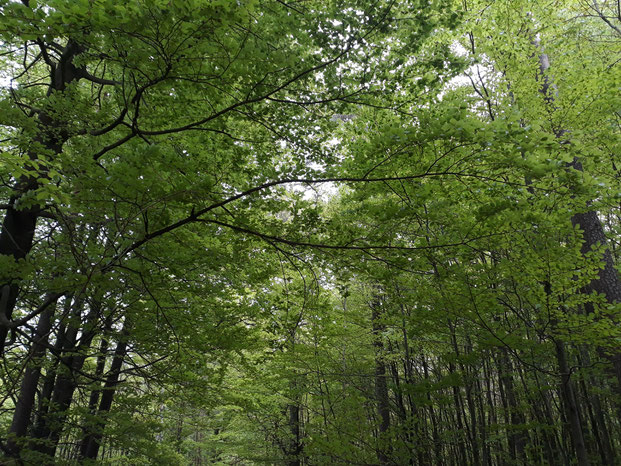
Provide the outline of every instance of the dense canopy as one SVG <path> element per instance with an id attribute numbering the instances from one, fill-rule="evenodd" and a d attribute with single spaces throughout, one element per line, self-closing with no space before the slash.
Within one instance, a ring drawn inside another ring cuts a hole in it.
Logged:
<path id="1" fill-rule="evenodd" d="M 0 0 L 0 454 L 2 464 L 149 464 L 426 465 L 616 465 L 621 459 L 621 282 L 619 278 L 621 217 L 621 70 L 621 9 L 612 0 L 126 0 Z"/>

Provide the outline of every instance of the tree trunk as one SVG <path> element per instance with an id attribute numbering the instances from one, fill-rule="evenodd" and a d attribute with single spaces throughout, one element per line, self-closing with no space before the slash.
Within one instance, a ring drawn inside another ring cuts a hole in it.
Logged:
<path id="1" fill-rule="evenodd" d="M 476 410 L 472 396 L 472 382 L 469 378 L 464 368 L 463 364 L 459 363 L 459 367 L 460 371 L 463 375 L 464 385 L 466 397 L 466 401 L 468 406 L 468 412 L 470 419 L 470 425 L 464 409 L 463 416 L 467 437 L 469 438 L 471 445 L 472 460 L 474 464 L 481 464 L 479 448 L 477 436 L 477 425 Z M 453 348 L 454 354 L 459 361 L 460 353 L 456 336 L 456 326 L 449 322 L 449 326 L 451 331 L 451 341 Z"/>
<path id="2" fill-rule="evenodd" d="M 387 436 L 390 426 L 390 409 L 387 382 L 386 369 L 384 358 L 384 348 L 381 334 L 383 327 L 379 320 L 381 312 L 380 311 L 381 302 L 379 298 L 375 298 L 371 305 L 372 315 L 372 323 L 374 339 L 373 343 L 375 348 L 375 395 L 377 406 L 377 412 L 380 422 L 378 440 L 379 445 L 377 453 L 380 465 L 385 465 L 389 464 L 389 460 L 390 446 L 388 442 Z"/>
<path id="3" fill-rule="evenodd" d="M 42 442 L 34 449 L 40 452 L 54 457 L 67 415 L 72 402 L 74 392 L 78 384 L 78 374 L 82 369 L 86 358 L 86 354 L 90 346 L 95 333 L 91 327 L 96 321 L 100 312 L 100 308 L 93 305 L 89 311 L 82 327 L 81 341 L 77 344 L 78 329 L 76 324 L 70 327 L 66 333 L 64 352 L 68 352 L 71 354 L 61 358 L 61 363 L 64 367 L 62 372 L 57 375 L 55 383 L 48 406 L 48 414 L 42 418 L 41 428 L 33 437 Z M 78 320 L 84 301 L 79 298 L 74 304 L 73 312 Z"/>
<path id="4" fill-rule="evenodd" d="M 432 427 L 432 434 L 433 438 L 435 459 L 433 463 L 439 465 L 443 464 L 442 457 L 442 444 L 439 436 L 438 427 L 438 423 L 436 419 L 436 416 L 431 397 L 429 389 L 426 394 Z M 422 355 L 422 360 L 424 377 L 427 382 L 431 382 L 429 375 L 428 365 L 424 352 Z"/>
<path id="5" fill-rule="evenodd" d="M 582 254 L 585 255 L 600 245 L 604 249 L 603 262 L 604 266 L 598 270 L 598 276 L 584 289 L 585 295 L 594 292 L 604 295 L 608 303 L 612 304 L 621 303 L 621 280 L 615 266 L 602 223 L 599 218 L 596 211 L 592 209 L 582 213 L 577 213 L 572 216 L 571 220 L 574 227 L 578 227 L 582 230 L 583 242 L 581 249 Z M 549 57 L 544 53 L 540 53 L 539 58 L 540 75 L 543 81 L 541 92 L 551 106 L 554 102 L 554 87 L 550 82 L 547 73 L 550 66 Z M 612 372 L 616 379 L 616 395 L 621 398 L 621 352 L 617 349 L 611 352 L 600 349 L 600 353 L 612 364 Z M 583 168 L 582 163 L 577 157 L 567 166 L 581 172 Z M 556 131 L 557 138 L 561 139 L 567 132 L 561 128 Z M 587 305 L 587 310 L 593 311 L 592 305 Z M 617 409 L 621 414 L 621 406 L 617 405 Z M 540 48 L 540 44 L 536 40 L 535 45 Z M 589 202 L 585 207 L 589 208 Z"/>
<path id="6" fill-rule="evenodd" d="M 97 380 L 96 385 L 92 390 L 89 397 L 88 410 L 88 417 L 83 428 L 83 438 L 80 447 L 80 457 L 84 457 L 84 452 L 87 448 L 88 440 L 90 436 L 89 432 L 93 429 L 89 425 L 89 423 L 96 422 L 97 406 L 99 402 L 102 391 L 102 388 L 99 381 Z M 109 342 L 107 336 L 104 336 L 101 340 L 95 371 L 95 378 L 97 379 L 101 379 L 104 373 L 107 357 Z M 108 318 L 105 327 L 105 332 L 109 331 L 112 323 L 112 319 Z"/>
<path id="7" fill-rule="evenodd" d="M 512 374 L 513 368 L 506 348 L 501 348 L 499 356 L 499 382 L 502 384 L 504 393 L 506 397 L 507 407 L 511 424 L 508 437 L 511 457 L 519 463 L 523 461 L 525 451 L 526 441 L 522 426 L 525 422 L 524 415 L 518 405 L 515 393 Z"/>
<path id="8" fill-rule="evenodd" d="M 592 386 L 597 387 L 596 381 L 589 377 L 580 379 L 581 387 L 587 401 L 587 410 L 591 422 L 592 430 L 598 449 L 600 455 L 602 459 L 602 464 L 616 464 L 615 454 L 611 447 L 610 436 L 604 417 L 601 406 L 599 395 L 587 387 L 587 381 L 591 380 Z M 579 353 L 580 360 L 579 361 L 582 366 L 587 367 L 591 365 L 591 360 L 587 350 L 583 347 Z"/>
<path id="9" fill-rule="evenodd" d="M 26 369 L 21 383 L 20 392 L 16 403 L 11 426 L 9 432 L 7 447 L 9 454 L 13 456 L 19 456 L 19 452 L 21 448 L 20 439 L 25 437 L 31 421 L 31 417 L 35 401 L 35 397 L 38 384 L 41 373 L 41 360 L 44 356 L 48 341 L 48 337 L 52 324 L 52 319 L 55 307 L 51 306 L 40 315 L 36 330 L 33 334 L 32 345 L 29 356 L 30 364 Z"/>
<path id="10" fill-rule="evenodd" d="M 123 363 L 127 353 L 127 336 L 129 332 L 126 330 L 127 322 L 121 333 L 120 340 L 116 347 L 113 359 L 108 376 L 104 385 L 97 415 L 100 419 L 97 419 L 96 427 L 83 439 L 80 450 L 80 457 L 83 459 L 89 459 L 93 460 L 97 459 L 98 454 L 106 422 L 106 417 L 111 407 L 118 383 Z"/>
<path id="11" fill-rule="evenodd" d="M 289 458 L 287 462 L 288 466 L 300 466 L 301 462 L 300 455 L 302 451 L 300 421 L 300 407 L 299 403 L 293 403 L 288 405 L 289 423 L 291 438 L 288 454 Z"/>
<path id="12" fill-rule="evenodd" d="M 583 435 L 582 424 L 575 394 L 575 392 L 567 359 L 564 343 L 557 339 L 555 342 L 558 365 L 561 372 L 561 378 L 560 391 L 567 418 L 569 424 L 572 442 L 578 466 L 588 466 L 589 462 Z"/>
<path id="13" fill-rule="evenodd" d="M 20 204 L 22 200 L 39 187 L 39 182 L 37 178 L 32 176 L 22 176 L 13 187 L 13 193 L 10 198 L 0 232 L 0 255 L 11 256 L 15 261 L 23 260 L 32 249 L 36 224 L 43 207 L 37 205 L 24 209 Z M 47 93 L 48 97 L 53 93 L 63 92 L 68 84 L 80 78 L 76 68 L 73 64 L 73 60 L 82 50 L 76 42 L 69 40 L 63 50 L 58 63 L 50 71 L 50 82 Z M 33 138 L 33 142 L 40 144 L 44 150 L 58 155 L 69 136 L 65 128 L 65 123 L 56 120 L 48 114 L 42 112 L 38 114 L 39 133 Z M 14 281 L 10 279 L 4 283 L 0 283 L 0 287 L 2 295 L 0 312 L 3 316 L 3 320 L 11 320 L 19 292 L 19 285 Z M 0 354 L 2 354 L 9 328 L 0 324 Z M 28 153 L 30 160 L 38 160 L 39 154 L 31 149 Z M 44 168 L 39 175 L 46 176 Z"/>

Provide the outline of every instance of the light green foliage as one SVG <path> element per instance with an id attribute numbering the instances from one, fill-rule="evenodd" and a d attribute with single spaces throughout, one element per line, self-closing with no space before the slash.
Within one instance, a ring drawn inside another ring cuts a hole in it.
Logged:
<path id="1" fill-rule="evenodd" d="M 619 450 L 614 387 L 605 355 L 619 352 L 619 307 L 587 289 L 601 270 L 606 245 L 583 249 L 581 229 L 571 223 L 577 213 L 596 209 L 615 255 L 619 226 L 619 40 L 612 28 L 582 2 L 497 2 L 322 0 L 303 1 L 148 0 L 0 1 L 0 75 L 7 80 L 0 90 L 0 203 L 5 211 L 31 213 L 38 219 L 34 240 L 24 259 L 0 254 L 0 280 L 19 289 L 11 321 L 30 315 L 48 296 L 60 293 L 41 341 L 35 329 L 48 315 L 43 308 L 8 333 L 2 369 L 0 432 L 3 451 L 24 461 L 98 464 L 388 464 L 550 464 L 570 449 L 562 381 L 566 375 L 577 388 L 590 457 L 606 464 L 604 432 L 610 432 L 609 449 Z M 21 450 L 7 447 L 25 369 L 39 371 Z M 97 459 L 80 457 L 81 442 L 91 436 L 100 444 Z M 543 79 L 537 58 L 545 51 L 551 63 Z M 569 370 L 560 366 L 560 348 L 568 354 Z M 102 407 L 103 393 L 113 393 L 112 406 Z M 68 405 L 58 403 L 61 393 L 69 393 Z M 45 389 L 69 386 L 51 396 Z"/>

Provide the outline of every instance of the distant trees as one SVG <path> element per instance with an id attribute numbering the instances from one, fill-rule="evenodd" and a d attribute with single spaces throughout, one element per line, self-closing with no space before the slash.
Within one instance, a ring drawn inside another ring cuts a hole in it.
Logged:
<path id="1" fill-rule="evenodd" d="M 3 351 L 0 422 L 0 447 L 7 463 L 106 462 L 189 464 L 280 463 L 289 464 L 615 464 L 621 448 L 618 281 L 619 173 L 618 19 L 607 3 L 460 2 L 272 1 L 78 2 L 2 2 L 2 147 L 0 201 L 4 214 L 0 240 L 0 337 Z"/>

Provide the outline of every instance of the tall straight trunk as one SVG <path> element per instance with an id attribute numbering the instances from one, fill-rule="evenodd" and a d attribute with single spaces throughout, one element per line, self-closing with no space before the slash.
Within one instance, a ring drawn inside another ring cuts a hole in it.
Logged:
<path id="1" fill-rule="evenodd" d="M 489 465 L 491 461 L 487 444 L 487 431 L 485 421 L 485 417 L 483 405 L 483 391 L 480 383 L 480 379 L 477 367 L 469 367 L 468 370 L 462 364 L 462 371 L 467 372 L 469 381 L 466 392 L 468 397 L 469 409 L 472 410 L 471 416 L 473 424 L 472 431 L 475 438 L 475 443 L 481 451 L 481 465 Z M 465 338 L 466 344 L 464 354 L 470 357 L 473 348 L 470 337 L 466 333 Z"/>
<path id="2" fill-rule="evenodd" d="M 99 380 L 103 377 L 106 365 L 109 342 L 107 335 L 105 335 L 101 340 L 94 375 L 96 380 L 95 385 L 89 396 L 88 409 L 88 417 L 85 421 L 85 425 L 82 429 L 83 433 L 83 438 L 80 447 L 80 456 L 82 456 L 82 452 L 86 447 L 87 440 L 91 429 L 89 425 L 92 422 L 96 422 L 95 418 L 97 413 L 97 409 L 102 391 Z M 104 334 L 110 331 L 112 324 L 112 319 L 108 318 L 105 325 Z"/>
<path id="3" fill-rule="evenodd" d="M 621 281 L 614 265 L 613 259 L 603 227 L 596 211 L 590 208 L 590 200 L 585 205 L 586 211 L 574 214 L 571 219 L 573 226 L 581 228 L 583 243 L 581 249 L 581 254 L 586 255 L 595 248 L 603 247 L 603 266 L 598 271 L 597 275 L 584 290 L 585 294 L 597 293 L 603 295 L 608 303 L 612 304 L 621 303 Z M 588 464 L 585 445 L 580 423 L 577 403 L 569 372 L 564 345 L 559 341 L 555 341 L 557 358 L 562 375 L 561 390 L 571 431 L 574 447 L 579 465 Z M 550 63 L 548 55 L 542 52 L 539 56 L 539 72 L 542 82 L 541 91 L 550 107 L 554 106 L 556 89 L 547 73 L 550 67 Z M 618 348 L 612 351 L 607 351 L 600 348 L 599 352 L 611 363 L 613 375 L 616 379 L 615 389 L 617 396 L 621 396 L 621 353 Z M 583 166 L 580 159 L 576 157 L 567 167 L 582 172 Z M 566 135 L 566 128 L 557 128 L 556 137 L 562 140 Z M 592 304 L 587 304 L 587 311 L 594 311 Z M 541 48 L 540 42 L 536 39 L 535 46 Z M 617 410 L 621 414 L 621 405 L 617 404 Z"/>
<path id="4" fill-rule="evenodd" d="M 579 408 L 577 403 L 574 385 L 572 381 L 564 343 L 559 340 L 555 341 L 557 359 L 561 375 L 560 392 L 570 430 L 572 442 L 578 466 L 588 466 L 589 464 L 586 447 L 583 435 L 582 424 L 580 417 Z"/>
<path id="5" fill-rule="evenodd" d="M 473 460 L 474 464 L 481 464 L 480 451 L 477 432 L 478 428 L 477 421 L 477 414 L 472 392 L 472 383 L 470 380 L 466 380 L 465 389 L 466 400 L 468 408 L 468 412 L 470 419 L 469 429 L 468 430 L 470 438 Z M 463 367 L 461 369 L 463 373 Z"/>
<path id="6" fill-rule="evenodd" d="M 94 429 L 83 439 L 80 450 L 80 458 L 87 459 L 95 460 L 98 455 L 103 436 L 103 432 L 106 424 L 106 417 L 111 408 L 118 384 L 123 363 L 127 354 L 127 345 L 128 327 L 126 322 L 123 329 L 115 351 L 108 376 L 104 385 L 97 413 L 98 418 Z"/>
<path id="7" fill-rule="evenodd" d="M 64 376 L 62 372 L 68 370 L 71 366 L 71 357 L 64 354 L 75 351 L 77 335 L 78 330 L 75 326 L 61 325 L 60 331 L 58 332 L 53 365 L 54 370 L 49 372 L 46 376 L 43 387 L 39 396 L 39 408 L 36 421 L 31 434 L 33 441 L 32 448 L 37 451 L 43 452 L 47 452 L 46 447 L 44 443 L 50 434 L 51 430 L 49 417 L 54 416 L 58 409 L 58 406 L 54 405 L 54 398 L 60 382 Z M 68 311 L 76 307 L 77 303 L 67 303 Z"/>
<path id="8" fill-rule="evenodd" d="M 464 421 L 466 429 L 466 434 L 470 441 L 471 446 L 470 450 L 472 455 L 472 460 L 474 464 L 481 464 L 477 433 L 477 424 L 476 409 L 472 395 L 472 383 L 468 375 L 465 370 L 464 366 L 460 362 L 459 366 L 460 370 L 463 375 L 464 384 L 467 406 L 468 404 L 468 412 L 469 416 L 464 412 Z M 451 342 L 453 347 L 453 351 L 458 360 L 461 355 L 457 342 L 456 333 L 456 326 L 449 322 L 449 326 L 451 331 Z M 470 418 L 470 422 L 468 424 L 468 417 Z"/>
<path id="9" fill-rule="evenodd" d="M 599 269 L 597 278 L 584 288 L 584 294 L 590 294 L 594 292 L 605 296 L 607 302 L 611 304 L 621 303 L 621 282 L 619 278 L 602 224 L 596 212 L 592 210 L 576 214 L 572 217 L 572 224 L 582 230 L 583 242 L 581 249 L 582 254 L 587 254 L 594 248 L 604 245 L 603 267 Z M 612 350 L 598 348 L 598 354 L 611 363 L 611 371 L 616 380 L 615 390 L 617 397 L 621 397 L 621 353 L 618 349 Z M 575 169 L 582 171 L 582 164 L 576 159 L 572 164 Z M 585 307 L 588 312 L 594 312 L 593 303 L 588 303 Z M 621 403 L 617 403 L 617 412 L 621 416 Z"/>
<path id="10" fill-rule="evenodd" d="M 525 451 L 526 441 L 526 436 L 523 430 L 523 426 L 525 423 L 525 418 L 523 413 L 517 402 L 513 380 L 513 369 L 510 357 L 506 348 L 502 348 L 499 353 L 498 364 L 499 362 L 499 382 L 503 387 L 506 398 L 507 406 L 511 425 L 509 430 L 508 439 L 512 459 L 522 463 Z"/>
<path id="11" fill-rule="evenodd" d="M 464 464 L 468 463 L 468 456 L 466 451 L 465 440 L 468 436 L 464 424 L 463 418 L 465 418 L 465 413 L 463 413 L 460 387 L 454 383 L 453 383 L 451 388 L 453 397 L 458 435 L 457 441 L 459 456 L 458 454 L 458 459 L 461 464 Z M 449 362 L 449 375 L 452 375 L 456 373 L 456 369 L 453 362 Z"/>
<path id="12" fill-rule="evenodd" d="M 44 454 L 54 457 L 67 415 L 73 399 L 73 395 L 78 384 L 78 375 L 81 371 L 87 356 L 86 355 L 95 334 L 94 329 L 89 327 L 94 325 L 100 313 L 101 309 L 97 305 L 92 305 L 82 326 L 82 333 L 78 344 L 78 328 L 75 323 L 71 325 L 66 333 L 66 340 L 67 346 L 62 350 L 70 354 L 61 358 L 61 363 L 64 367 L 62 372 L 57 375 L 54 387 L 48 405 L 48 413 L 42 420 L 41 430 L 34 437 L 39 442 L 35 449 Z M 78 321 L 84 301 L 79 299 L 75 302 L 73 312 Z"/>
<path id="13" fill-rule="evenodd" d="M 37 221 L 41 213 L 42 207 L 38 205 L 26 208 L 21 207 L 21 201 L 40 187 L 39 179 L 32 176 L 22 176 L 13 187 L 13 192 L 5 209 L 6 211 L 0 231 L 0 256 L 10 256 L 16 261 L 24 259 L 32 249 Z M 80 46 L 73 40 L 69 40 L 63 50 L 57 64 L 50 71 L 48 98 L 52 93 L 56 97 L 65 90 L 70 83 L 81 78 L 78 70 L 73 63 L 74 58 L 82 51 Z M 38 115 L 39 132 L 33 137 L 33 142 L 39 144 L 43 150 L 57 155 L 61 153 L 63 145 L 69 137 L 65 122 L 58 121 L 54 116 L 41 112 Z M 9 278 L 4 283 L 0 283 L 0 297 L 2 320 L 11 320 L 19 292 L 17 281 Z M 0 354 L 4 352 L 4 347 L 9 328 L 4 325 L 0 324 Z M 31 149 L 28 154 L 30 161 L 38 160 L 40 154 Z M 41 172 L 41 176 L 45 176 L 45 172 Z"/>
<path id="14" fill-rule="evenodd" d="M 592 429 L 591 429 L 597 445 L 599 453 L 602 459 L 602 464 L 616 464 L 615 454 L 611 446 L 610 437 L 601 406 L 599 395 L 588 389 L 587 383 L 590 379 L 595 387 L 595 381 L 591 377 L 581 378 L 580 384 L 583 391 L 587 406 L 587 410 L 591 423 Z M 582 347 L 579 353 L 579 363 L 585 367 L 591 366 L 591 360 L 586 348 Z"/>
<path id="15" fill-rule="evenodd" d="M 434 447 L 434 451 L 435 459 L 433 463 L 439 465 L 443 463 L 442 458 L 442 444 L 439 436 L 438 427 L 438 423 L 432 400 L 430 391 L 428 389 L 426 395 L 428 403 L 428 407 L 432 429 L 432 435 Z M 430 382 L 428 366 L 424 351 L 421 356 L 423 368 L 423 374 L 426 382 Z"/>
<path id="16" fill-rule="evenodd" d="M 301 425 L 301 407 L 300 396 L 298 392 L 298 387 L 295 371 L 293 377 L 289 385 L 292 401 L 287 405 L 286 409 L 290 438 L 288 443 L 283 450 L 287 458 L 287 466 L 301 466 L 301 457 L 303 449 Z M 288 346 L 291 352 L 294 352 L 295 340 L 295 330 L 290 335 Z"/>
<path id="17" fill-rule="evenodd" d="M 412 447 L 414 442 L 413 433 L 412 417 L 418 417 L 418 413 L 411 399 L 409 405 L 411 410 L 408 414 L 404 401 L 402 385 L 397 363 L 393 361 L 389 365 L 392 378 L 395 388 L 395 398 L 397 407 L 398 417 L 401 424 L 401 428 L 404 433 L 404 442 L 409 450 L 410 454 L 408 460 L 408 464 L 414 465 L 414 452 Z M 418 464 L 423 465 L 425 461 L 420 448 L 418 449 L 419 455 Z"/>
<path id="18" fill-rule="evenodd" d="M 413 435 L 415 429 L 418 433 L 418 438 L 421 439 L 425 436 L 421 431 L 423 423 L 419 418 L 420 414 L 411 394 L 411 390 L 407 390 L 406 397 L 409 409 L 409 415 L 406 411 L 403 399 L 403 392 L 398 383 L 398 370 L 395 364 L 394 371 L 396 375 L 395 382 L 399 387 L 397 391 L 400 398 L 398 399 L 403 407 L 404 418 L 406 433 L 406 440 L 411 456 L 409 460 L 413 465 L 414 458 L 412 456 L 414 440 Z M 402 303 L 400 306 L 402 324 L 401 329 L 404 355 L 403 362 L 403 368 L 404 380 L 408 388 L 414 387 L 415 383 L 413 372 L 413 364 L 406 324 L 407 309 Z M 425 453 L 419 444 L 416 449 L 418 458 L 418 463 L 422 465 L 428 463 L 431 459 L 427 451 Z M 399 288 L 395 287 L 398 294 Z M 427 452 L 427 458 L 424 457 Z M 434 423 L 432 418 L 432 424 Z"/>
<path id="19" fill-rule="evenodd" d="M 590 428 L 587 432 L 591 434 L 585 439 L 587 443 L 589 452 L 593 455 L 600 455 L 603 464 L 613 464 L 610 460 L 604 445 L 597 418 L 595 416 L 594 411 L 586 384 L 583 378 L 579 380 L 579 387 L 585 402 L 583 403 L 584 411 L 583 418 L 588 416 L 590 423 Z"/>
<path id="20" fill-rule="evenodd" d="M 51 356 L 47 369 L 46 374 L 43 380 L 42 386 L 38 395 L 38 402 L 36 416 L 33 422 L 33 426 L 30 434 L 32 438 L 43 438 L 40 434 L 45 428 L 46 424 L 45 420 L 49 409 L 49 405 L 55 384 L 60 362 L 60 358 L 56 356 Z M 66 342 L 66 333 L 67 329 L 65 324 L 61 323 L 56 334 L 56 341 L 53 348 L 50 352 L 53 355 L 60 355 L 64 347 L 68 346 Z M 65 304 L 67 314 L 70 310 L 72 297 L 67 296 Z"/>
<path id="21" fill-rule="evenodd" d="M 494 398 L 493 394 L 497 392 L 495 385 L 495 379 L 491 364 L 491 353 L 488 358 L 486 358 L 483 365 L 484 375 L 483 380 L 485 384 L 485 400 L 487 404 L 487 424 L 490 428 L 490 432 L 498 423 L 497 404 Z M 499 454 L 501 450 L 500 445 L 500 439 L 495 436 L 490 436 L 489 442 L 486 442 L 486 446 L 491 464 L 498 464 Z M 481 403 L 483 400 L 483 395 L 481 395 Z M 483 404 L 481 410 L 483 413 Z"/>
<path id="22" fill-rule="evenodd" d="M 390 445 L 388 443 L 387 434 L 390 428 L 390 410 L 384 354 L 384 347 L 381 334 L 383 327 L 380 321 L 381 314 L 380 309 L 381 303 L 379 298 L 376 298 L 371 305 L 372 315 L 372 327 L 374 338 L 373 342 L 375 349 L 375 395 L 377 407 L 377 412 L 380 422 L 378 440 L 379 445 L 377 454 L 380 465 L 385 465 L 389 464 Z"/>
<path id="23" fill-rule="evenodd" d="M 35 332 L 33 333 L 32 344 L 29 355 L 30 362 L 24 373 L 21 384 L 19 396 L 16 403 L 7 443 L 7 449 L 10 455 L 19 457 L 20 445 L 27 433 L 27 430 L 30 425 L 33 409 L 35 402 L 35 396 L 41 373 L 41 361 L 45 354 L 48 338 L 52 325 L 52 319 L 55 307 L 51 306 L 40 315 Z"/>
<path id="24" fill-rule="evenodd" d="M 302 450 L 300 422 L 300 413 L 301 409 L 299 403 L 290 403 L 287 408 L 289 419 L 288 419 L 291 438 L 288 454 L 289 458 L 287 462 L 288 466 L 301 466 L 301 459 L 300 457 Z"/>
<path id="25" fill-rule="evenodd" d="M 562 448 L 556 434 L 556 429 L 552 430 L 556 423 L 554 418 L 548 389 L 542 388 L 542 383 L 536 370 L 533 374 L 537 387 L 540 401 L 530 395 L 529 390 L 523 377 L 520 377 L 525 394 L 529 399 L 529 403 L 532 408 L 532 416 L 545 427 L 542 432 L 544 452 L 548 463 L 553 464 L 559 462 L 559 457 L 565 465 L 567 462 L 565 450 Z M 519 364 L 515 366 L 517 370 L 521 375 L 521 367 Z"/>
<path id="26" fill-rule="evenodd" d="M 489 445 L 487 441 L 487 431 L 485 411 L 484 404 L 483 391 L 480 379 L 478 377 L 475 382 L 476 392 L 476 398 L 477 404 L 476 408 L 478 408 L 479 428 L 478 430 L 480 439 L 480 443 L 482 451 L 482 464 L 491 466 L 491 455 Z"/>
<path id="27" fill-rule="evenodd" d="M 586 202 L 588 211 L 574 214 L 571 219 L 573 225 L 582 229 L 583 243 L 581 249 L 582 254 L 586 256 L 593 248 L 603 247 L 603 266 L 598 270 L 598 274 L 584 290 L 585 294 L 597 293 L 605 296 L 606 301 L 611 304 L 621 303 L 621 280 L 614 264 L 613 258 L 602 223 L 595 210 L 590 208 L 590 202 Z M 548 55 L 540 52 L 539 59 L 539 68 L 543 83 L 541 91 L 550 106 L 554 105 L 555 95 L 555 88 L 547 74 L 550 64 Z M 616 380 L 616 395 L 621 398 L 621 351 L 617 348 L 610 351 L 600 349 L 600 354 L 606 358 L 612 365 L 612 372 Z M 580 159 L 576 158 L 568 164 L 569 168 L 582 172 L 583 167 Z M 566 129 L 560 128 L 556 130 L 557 138 L 562 139 L 566 133 Z M 588 304 L 587 310 L 593 311 L 592 305 Z M 621 406 L 617 404 L 617 410 L 621 415 Z M 534 45 L 541 47 L 537 40 Z"/>

